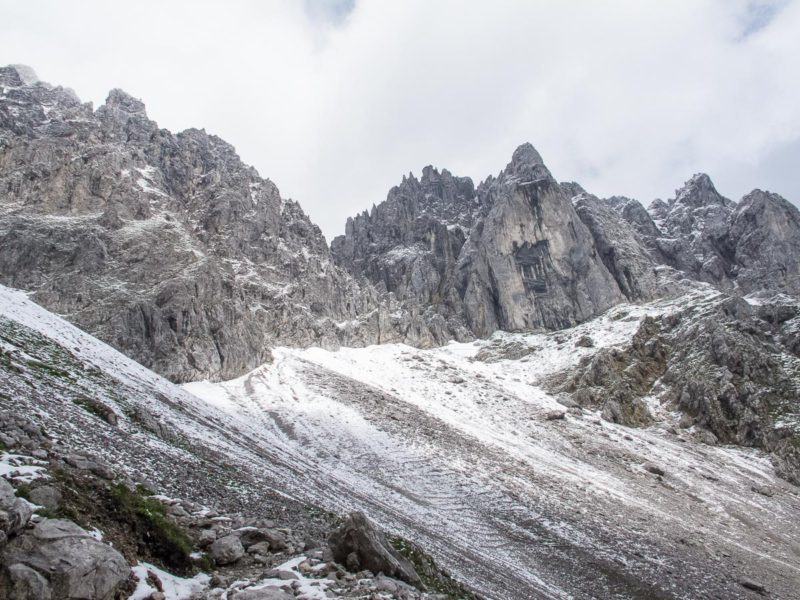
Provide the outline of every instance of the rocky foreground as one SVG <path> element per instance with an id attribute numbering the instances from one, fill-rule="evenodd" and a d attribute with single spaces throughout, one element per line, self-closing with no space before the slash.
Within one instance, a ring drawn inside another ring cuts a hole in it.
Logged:
<path id="1" fill-rule="evenodd" d="M 392 543 L 361 513 L 353 513 L 331 532 L 328 540 L 306 539 L 269 519 L 219 513 L 196 503 L 160 496 L 105 464 L 78 454 L 69 454 L 30 419 L 0 412 L 0 437 L 5 451 L 0 459 L 0 598 L 11 600 L 69 600 L 74 599 L 195 600 L 282 600 L 324 598 L 390 597 L 415 600 L 473 596 L 437 569 L 431 560 L 409 542 L 396 538 Z M 416 560 L 421 574 L 394 546 Z M 429 586 L 449 593 L 427 593 Z"/>

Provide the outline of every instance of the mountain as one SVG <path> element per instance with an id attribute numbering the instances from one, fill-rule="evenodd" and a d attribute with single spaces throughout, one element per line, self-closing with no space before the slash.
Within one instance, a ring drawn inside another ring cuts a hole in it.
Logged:
<path id="1" fill-rule="evenodd" d="M 141 102 L 116 89 L 97 111 L 69 90 L 39 82 L 29 68 L 0 68 L 0 285 L 0 336 L 0 596 L 26 599 L 243 600 L 339 597 L 468 598 L 797 598 L 800 463 L 800 212 L 775 193 L 756 190 L 736 202 L 719 195 L 708 175 L 695 175 L 670 199 L 645 206 L 621 195 L 602 199 L 574 182 L 558 182 L 531 144 L 519 146 L 502 172 L 479 182 L 431 167 L 404 177 L 383 202 L 347 221 L 345 233 L 328 244 L 300 207 L 240 160 L 231 145 L 199 129 L 172 134 L 150 121 Z"/>
<path id="2" fill-rule="evenodd" d="M 332 252 L 336 263 L 396 293 L 401 300 L 407 298 L 436 307 L 446 316 L 458 317 L 476 335 L 483 337 L 498 329 L 512 331 L 536 328 L 556 329 L 570 326 L 599 314 L 623 299 L 620 290 L 600 259 L 592 237 L 532 145 L 518 147 L 505 171 L 474 189 L 472 181 L 427 167 L 419 182 L 412 176 L 391 191 L 387 200 L 372 211 L 348 222 L 346 236 L 333 239 Z"/>
<path id="3" fill-rule="evenodd" d="M 362 286 L 332 262 L 324 237 L 296 203 L 282 198 L 276 186 L 242 163 L 229 143 L 195 128 L 173 135 L 148 118 L 143 103 L 116 89 L 98 110 L 80 102 L 72 91 L 39 82 L 27 71 L 8 66 L 0 71 L 0 282 L 35 292 L 36 300 L 173 381 L 233 378 L 267 361 L 275 344 L 334 347 L 393 340 L 431 346 L 452 337 L 445 323 L 428 322 L 416 306 L 402 310 L 391 298 L 380 297 L 370 285 Z"/>
<path id="4" fill-rule="evenodd" d="M 459 319 L 475 336 L 484 337 L 496 330 L 560 329 L 586 321 L 624 300 L 645 301 L 682 294 L 687 279 L 711 283 L 718 289 L 738 295 L 764 290 L 800 295 L 800 211 L 777 194 L 755 190 L 736 203 L 719 195 L 707 174 L 694 175 L 668 202 L 655 201 L 648 212 L 638 201 L 622 197 L 599 199 L 575 183 L 557 183 L 530 143 L 516 149 L 511 162 L 497 177 L 490 176 L 475 189 L 471 180 L 426 166 L 420 181 L 409 175 L 379 206 L 348 221 L 345 234 L 333 240 L 331 248 L 334 261 L 357 277 L 363 277 L 403 298 L 434 307 L 447 319 Z"/>

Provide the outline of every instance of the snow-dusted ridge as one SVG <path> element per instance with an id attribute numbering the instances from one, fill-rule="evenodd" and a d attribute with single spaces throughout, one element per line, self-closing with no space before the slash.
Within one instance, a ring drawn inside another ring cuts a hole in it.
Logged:
<path id="1" fill-rule="evenodd" d="M 121 467 L 159 481 L 164 492 L 189 497 L 208 494 L 204 501 L 248 504 L 310 502 L 338 512 L 360 507 L 382 525 L 418 542 L 457 576 L 491 598 L 643 598 L 752 597 L 737 581 L 744 574 L 764 583 L 775 598 L 793 598 L 799 588 L 800 495 L 795 487 L 776 478 L 768 457 L 757 450 L 699 445 L 686 430 L 677 435 L 667 431 L 669 420 L 647 429 L 632 429 L 604 422 L 591 412 L 566 411 L 544 387 L 544 377 L 556 375 L 602 347 L 625 344 L 646 314 L 664 314 L 691 303 L 699 308 L 716 301 L 716 293 L 704 288 L 684 298 L 642 306 L 619 306 L 593 321 L 567 331 L 549 334 L 498 334 L 487 340 L 424 351 L 396 344 L 338 351 L 278 349 L 272 362 L 236 380 L 218 384 L 199 382 L 178 388 L 29 301 L 24 294 L 0 287 L 0 324 L 14 322 L 41 333 L 77 358 L 75 364 L 92 365 L 119 383 L 125 397 L 100 386 L 95 391 L 118 410 L 122 419 L 118 431 L 88 415 L 58 391 L 11 396 L 11 408 L 33 412 L 54 435 L 80 449 L 99 453 Z M 178 445 L 142 429 L 128 415 L 139 406 L 186 442 Z M 198 459 L 201 449 L 219 458 L 220 470 Z M 94 379 L 82 379 L 77 367 L 68 367 L 79 385 L 93 385 Z M 661 479 L 646 469 L 653 462 L 667 472 Z M 586 334 L 594 340 L 594 348 L 574 346 Z M 197 487 L 200 476 L 213 478 L 214 486 Z M 551 419 L 555 411 L 566 412 L 564 419 Z M 509 348 L 523 351 L 508 360 Z"/>

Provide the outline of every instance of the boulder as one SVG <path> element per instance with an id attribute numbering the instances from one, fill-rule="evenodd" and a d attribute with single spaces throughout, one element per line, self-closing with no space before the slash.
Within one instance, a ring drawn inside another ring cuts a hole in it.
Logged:
<path id="1" fill-rule="evenodd" d="M 0 574 L 0 598 L 33 598 L 37 600 L 65 600 L 72 599 L 93 600 L 112 600 L 122 588 L 130 575 L 130 568 L 123 556 L 115 549 L 95 539 L 77 525 L 69 521 L 44 519 L 31 531 L 19 536 L 9 544 L 3 556 L 3 562 L 6 566 Z"/>
<path id="2" fill-rule="evenodd" d="M 232 564 L 241 558 L 245 552 L 244 548 L 238 536 L 231 534 L 214 541 L 209 548 L 209 552 L 217 564 L 222 565 Z"/>
<path id="3" fill-rule="evenodd" d="M 664 469 L 660 466 L 652 462 L 648 462 L 643 465 L 643 467 L 645 470 L 655 475 L 659 476 L 663 476 L 666 474 Z"/>
<path id="4" fill-rule="evenodd" d="M 252 589 L 246 589 L 238 592 L 232 596 L 233 600 L 294 600 L 294 595 L 278 587 L 269 586 L 267 587 Z"/>
<path id="5" fill-rule="evenodd" d="M 216 532 L 212 529 L 205 529 L 200 532 L 197 542 L 198 547 L 205 548 L 212 544 L 217 538 Z"/>
<path id="6" fill-rule="evenodd" d="M 248 548 L 253 545 L 264 542 L 268 543 L 271 552 L 278 552 L 288 549 L 288 544 L 285 535 L 279 531 L 265 528 L 245 527 L 234 531 L 234 535 L 238 536 L 244 548 Z"/>
<path id="7" fill-rule="evenodd" d="M 253 544 L 247 547 L 247 553 L 252 554 L 267 555 L 270 550 L 270 546 L 269 542 L 264 541 Z"/>
<path id="8" fill-rule="evenodd" d="M 21 498 L 17 498 L 8 512 L 9 518 L 6 533 L 10 537 L 20 532 L 25 528 L 33 513 L 32 507 L 28 502 Z"/>
<path id="9" fill-rule="evenodd" d="M 341 564 L 346 564 L 353 561 L 350 555 L 355 553 L 360 568 L 369 570 L 375 573 L 381 573 L 420 586 L 422 581 L 411 563 L 400 555 L 389 543 L 383 533 L 361 512 L 353 512 L 346 519 L 342 525 L 331 534 L 328 541 L 335 561 Z"/>
<path id="10" fill-rule="evenodd" d="M 10 510 L 16 498 L 13 486 L 6 480 L 0 477 L 0 510 L 6 511 Z"/>
<path id="11" fill-rule="evenodd" d="M 47 580 L 39 573 L 35 570 L 23 564 L 17 563 L 8 567 L 9 586 L 7 590 L 8 595 L 7 600 L 50 600 L 52 596 L 51 588 Z"/>
<path id="12" fill-rule="evenodd" d="M 62 497 L 61 492 L 55 487 L 49 485 L 45 485 L 33 489 L 30 494 L 30 499 L 34 504 L 42 506 L 49 510 L 57 510 L 60 505 Z"/>

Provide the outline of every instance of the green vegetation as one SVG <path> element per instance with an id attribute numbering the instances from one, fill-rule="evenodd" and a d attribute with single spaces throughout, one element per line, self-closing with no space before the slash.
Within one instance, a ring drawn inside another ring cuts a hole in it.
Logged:
<path id="1" fill-rule="evenodd" d="M 438 567 L 432 558 L 415 545 L 399 536 L 388 536 L 388 540 L 394 549 L 405 558 L 411 562 L 429 592 L 443 595 L 452 600 L 480 600 L 478 596 L 469 591 L 460 583 L 455 580 L 447 573 Z"/>
<path id="2" fill-rule="evenodd" d="M 119 484 L 111 487 L 110 492 L 117 520 L 130 524 L 137 536 L 144 544 L 151 555 L 168 567 L 184 573 L 190 571 L 192 567 L 191 555 L 193 546 L 191 540 L 181 528 L 167 518 L 165 506 L 149 496 L 149 493 L 140 486 L 134 491 L 124 485 Z"/>
<path id="3" fill-rule="evenodd" d="M 30 497 L 31 489 L 30 485 L 26 483 L 22 483 L 17 486 L 16 491 L 16 495 L 26 500 L 30 501 Z"/>

